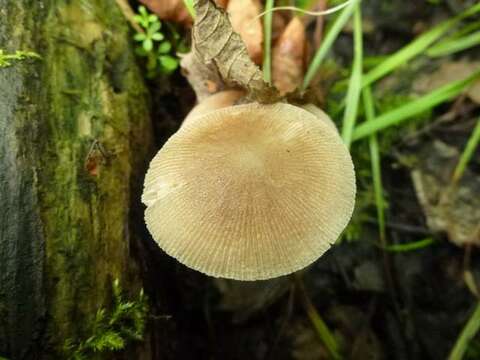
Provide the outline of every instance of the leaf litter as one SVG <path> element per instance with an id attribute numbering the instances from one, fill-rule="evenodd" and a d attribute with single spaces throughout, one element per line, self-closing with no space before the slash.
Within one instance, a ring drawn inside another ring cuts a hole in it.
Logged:
<path id="1" fill-rule="evenodd" d="M 235 32 L 225 11 L 207 0 L 195 0 L 194 5 L 197 16 L 192 31 L 192 48 L 188 61 L 181 61 L 187 74 L 206 74 L 202 79 L 189 78 L 195 90 L 201 87 L 205 88 L 205 84 L 210 81 L 217 82 L 218 78 L 211 78 L 212 74 L 218 73 L 223 83 L 231 87 L 241 87 L 247 91 L 247 98 L 251 101 L 257 101 L 261 103 L 272 103 L 278 101 L 280 97 L 277 91 L 263 80 L 263 76 L 260 70 L 249 57 L 247 49 L 239 34 Z M 205 93 L 199 93 L 199 98 L 205 97 Z M 193 81 L 199 82 L 202 86 L 194 83 Z"/>

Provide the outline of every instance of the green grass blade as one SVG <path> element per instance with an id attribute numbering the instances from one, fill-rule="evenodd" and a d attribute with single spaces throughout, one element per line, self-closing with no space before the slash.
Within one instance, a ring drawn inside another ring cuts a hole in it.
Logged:
<path id="1" fill-rule="evenodd" d="M 458 95 L 468 86 L 480 76 L 480 71 L 478 71 L 464 79 L 452 82 L 437 89 L 419 98 L 379 116 L 371 121 L 363 123 L 356 127 L 353 133 L 353 141 L 358 140 L 394 125 L 398 124 L 436 106 L 441 103 L 451 99 Z"/>
<path id="2" fill-rule="evenodd" d="M 312 302 L 309 297 L 306 291 L 302 280 L 298 274 L 294 274 L 296 286 L 300 294 L 303 305 L 308 316 L 320 339 L 328 350 L 330 354 L 330 358 L 336 360 L 340 360 L 343 358 L 340 354 L 339 346 L 334 336 L 320 315 Z"/>
<path id="3" fill-rule="evenodd" d="M 316 52 L 314 57 L 308 68 L 302 85 L 301 90 L 305 90 L 313 79 L 319 68 L 321 64 L 334 42 L 345 25 L 351 16 L 359 0 L 354 0 L 351 4 L 344 8 L 340 14 L 336 19 L 330 30 L 328 32 L 323 40 L 321 45 Z"/>
<path id="4" fill-rule="evenodd" d="M 382 247 L 386 247 L 385 215 L 385 207 L 382 182 L 380 158 L 380 153 L 376 134 L 372 134 L 369 138 L 369 144 L 370 156 L 373 179 L 373 183 L 375 200 L 379 230 L 380 240 Z M 375 117 L 374 105 L 371 90 L 369 86 L 363 88 L 363 96 L 365 113 L 367 121 L 373 121 Z"/>
<path id="5" fill-rule="evenodd" d="M 444 40 L 451 40 L 456 38 L 460 38 L 475 31 L 480 29 L 480 21 L 475 21 L 477 22 L 472 22 L 464 26 L 451 35 L 446 39 Z"/>
<path id="6" fill-rule="evenodd" d="M 333 336 L 328 328 L 326 324 L 316 309 L 311 302 L 309 302 L 306 309 L 309 318 L 316 331 L 323 342 L 329 351 L 333 359 L 341 359 L 336 348 L 336 342 Z"/>
<path id="7" fill-rule="evenodd" d="M 454 171 L 452 179 L 454 183 L 459 181 L 463 174 L 476 149 L 480 142 L 480 119 L 478 119 L 475 127 L 470 137 L 464 150 L 461 155 L 458 163 Z"/>
<path id="8" fill-rule="evenodd" d="M 195 19 L 195 11 L 194 7 L 193 0 L 183 0 L 184 4 L 192 18 Z"/>
<path id="9" fill-rule="evenodd" d="M 346 107 L 344 115 L 342 130 L 342 138 L 347 147 L 350 148 L 351 141 L 353 130 L 357 116 L 359 100 L 361 91 L 362 73 L 363 44 L 362 33 L 362 20 L 360 3 L 356 3 L 354 14 L 354 56 L 349 86 L 346 97 Z"/>
<path id="10" fill-rule="evenodd" d="M 480 329 L 480 303 L 478 303 L 475 309 L 467 323 L 460 334 L 447 360 L 461 360 L 463 357 L 468 347 L 468 344 L 472 338 L 473 339 Z"/>
<path id="11" fill-rule="evenodd" d="M 443 22 L 434 27 L 430 30 L 421 35 L 416 39 L 389 57 L 383 62 L 374 68 L 365 75 L 363 79 L 363 87 L 370 84 L 384 76 L 398 67 L 403 65 L 416 56 L 422 53 L 433 43 L 442 37 L 446 32 L 450 30 L 462 20 L 480 11 L 480 3 L 473 6 L 462 13 L 451 19 Z"/>
<path id="12" fill-rule="evenodd" d="M 452 54 L 461 51 L 468 49 L 475 46 L 480 45 L 480 30 L 460 38 L 450 39 L 437 44 L 430 49 L 427 53 L 428 56 L 433 57 L 438 57 Z"/>
<path id="13" fill-rule="evenodd" d="M 412 251 L 420 249 L 425 248 L 431 245 L 435 242 L 434 239 L 430 238 L 425 239 L 413 242 L 403 244 L 399 244 L 391 245 L 384 247 L 385 250 L 391 252 L 405 252 Z"/>
<path id="14" fill-rule="evenodd" d="M 272 48 L 271 50 L 272 30 L 272 21 L 273 13 L 271 10 L 274 5 L 274 0 L 266 0 L 265 7 L 266 14 L 264 16 L 264 49 L 263 70 L 263 74 L 265 82 L 271 83 L 271 56 Z"/>

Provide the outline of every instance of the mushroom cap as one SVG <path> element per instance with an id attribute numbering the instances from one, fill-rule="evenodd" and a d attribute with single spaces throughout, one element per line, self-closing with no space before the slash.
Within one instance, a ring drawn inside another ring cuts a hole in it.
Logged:
<path id="1" fill-rule="evenodd" d="M 306 267 L 321 256 L 335 242 L 350 220 L 354 205 L 356 187 L 352 160 L 337 131 L 308 111 L 288 104 L 261 105 L 247 104 L 228 107 L 208 113 L 185 125 L 167 141 L 151 162 L 146 176 L 142 200 L 147 206 L 145 217 L 147 226 L 154 239 L 164 251 L 189 267 L 212 276 L 242 280 L 261 280 L 288 274 Z"/>
<path id="2" fill-rule="evenodd" d="M 324 122 L 330 126 L 333 130 L 338 131 L 336 126 L 335 124 L 327 114 L 322 110 L 316 106 L 312 104 L 307 104 L 300 107 L 316 116 L 319 120 Z"/>

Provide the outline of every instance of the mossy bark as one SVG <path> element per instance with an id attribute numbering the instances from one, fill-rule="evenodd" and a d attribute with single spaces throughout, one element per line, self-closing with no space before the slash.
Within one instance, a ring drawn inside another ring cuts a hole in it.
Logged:
<path id="1" fill-rule="evenodd" d="M 131 203 L 138 195 L 139 185 L 152 144 L 147 93 L 129 43 L 129 29 L 114 0 L 0 0 L 0 48 L 9 53 L 18 50 L 36 51 L 43 59 L 16 61 L 9 67 L 0 69 L 0 242 L 0 355 L 15 359 L 62 359 L 60 349 L 65 340 L 84 336 L 97 308 L 107 304 L 113 279 L 118 278 L 123 287 L 133 292 L 141 287 L 140 272 L 131 250 L 136 240 L 132 230 Z"/>

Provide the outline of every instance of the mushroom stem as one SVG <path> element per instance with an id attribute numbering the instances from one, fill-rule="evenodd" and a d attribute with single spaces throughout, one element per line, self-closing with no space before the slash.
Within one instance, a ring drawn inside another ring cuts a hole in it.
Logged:
<path id="1" fill-rule="evenodd" d="M 193 119 L 219 109 L 234 105 L 239 99 L 245 95 L 244 91 L 238 90 L 226 90 L 217 93 L 207 98 L 195 106 L 190 112 L 184 120 L 182 125 L 183 127 L 186 123 L 190 123 Z"/>

